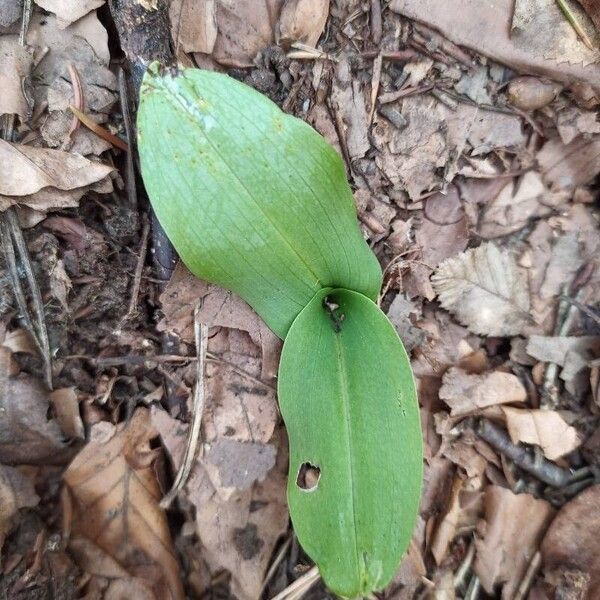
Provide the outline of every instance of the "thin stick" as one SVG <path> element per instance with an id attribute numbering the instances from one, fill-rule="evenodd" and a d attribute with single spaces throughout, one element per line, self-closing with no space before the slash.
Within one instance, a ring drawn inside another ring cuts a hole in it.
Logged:
<path id="1" fill-rule="evenodd" d="M 144 216 L 142 235 L 139 253 L 133 282 L 129 307 L 125 319 L 131 317 L 134 313 L 136 309 L 143 270 L 147 251 L 149 232 L 150 228 L 148 219 Z"/>
<path id="2" fill-rule="evenodd" d="M 467 575 L 471 568 L 475 555 L 475 550 L 476 550 L 474 541 L 472 541 L 464 558 L 456 572 L 453 579 L 453 584 L 455 588 L 462 587 L 465 581 Z"/>
<path id="3" fill-rule="evenodd" d="M 30 331 L 40 351 L 44 365 L 44 372 L 46 383 L 52 391 L 52 367 L 49 340 L 46 325 L 43 303 L 40 290 L 34 273 L 29 253 L 14 209 L 11 205 L 4 213 L 5 217 L 3 224 L 3 247 L 10 268 L 15 296 L 26 325 Z M 35 320 L 30 316 L 28 306 L 24 292 L 22 288 L 17 268 L 17 254 L 28 283 L 31 296 Z"/>
<path id="4" fill-rule="evenodd" d="M 592 42 L 575 15 L 571 9 L 568 5 L 565 0 L 556 0 L 558 5 L 569 23 L 584 43 L 590 50 L 595 50 Z"/>
<path id="5" fill-rule="evenodd" d="M 69 75 L 70 74 L 74 97 L 74 105 L 79 111 L 84 112 L 85 110 L 85 99 L 81 82 L 78 72 L 74 64 L 70 63 L 68 66 Z M 73 115 L 70 128 L 66 139 L 70 139 L 72 135 L 79 127 L 81 122 L 74 113 Z"/>
<path id="6" fill-rule="evenodd" d="M 271 600 L 297 600 L 303 596 L 310 588 L 314 583 L 320 579 L 320 575 L 317 567 L 314 566 L 302 576 L 296 580 L 273 598 Z"/>
<path id="7" fill-rule="evenodd" d="M 194 333 L 197 352 L 196 386 L 194 392 L 192 420 L 189 427 L 187 442 L 182 462 L 171 489 L 160 502 L 160 506 L 165 509 L 169 507 L 171 503 L 186 484 L 194 464 L 200 440 L 200 430 L 205 401 L 205 392 L 204 379 L 207 338 L 207 327 L 201 323 L 199 313 L 201 305 L 197 304 L 194 313 Z"/>
<path id="8" fill-rule="evenodd" d="M 121 110 L 125 132 L 127 144 L 129 148 L 133 148 L 133 129 L 131 117 L 131 113 L 129 109 L 129 97 L 124 68 L 120 68 L 118 76 L 119 89 Z M 135 171 L 133 159 L 133 152 L 126 153 L 126 179 L 127 195 L 130 207 L 137 208 L 137 193 L 135 177 Z"/>
<path id="9" fill-rule="evenodd" d="M 526 572 L 516 592 L 513 600 L 524 600 L 526 597 L 533 580 L 541 565 L 542 561 L 541 553 L 538 550 L 534 555 L 529 564 Z"/>
<path id="10" fill-rule="evenodd" d="M 276 571 L 280 563 L 281 563 L 291 544 L 292 538 L 292 534 L 290 534 L 282 545 L 280 549 L 268 570 L 263 581 L 258 597 L 261 598 L 263 594 L 266 587 L 272 578 Z"/>
<path id="11" fill-rule="evenodd" d="M 94 133 L 114 146 L 128 153 L 129 148 L 128 145 L 119 138 L 94 121 L 84 113 L 71 104 L 68 109 L 80 120 L 82 124 Z"/>
<path id="12" fill-rule="evenodd" d="M 19 44 L 24 47 L 26 43 L 26 37 L 28 30 L 31 17 L 32 7 L 32 0 L 25 0 L 23 7 L 21 26 L 19 38 Z"/>

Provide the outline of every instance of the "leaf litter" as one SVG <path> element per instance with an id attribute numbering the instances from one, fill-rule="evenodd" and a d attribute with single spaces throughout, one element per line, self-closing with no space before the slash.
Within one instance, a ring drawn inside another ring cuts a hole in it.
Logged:
<path id="1" fill-rule="evenodd" d="M 598 378 L 600 275 L 598 268 L 599 72 L 596 51 L 589 51 L 552 1 L 537 0 L 537 12 L 519 2 L 515 14 L 508 0 L 488 5 L 461 0 L 452 8 L 410 0 L 342 2 L 188 0 L 171 4 L 171 33 L 181 63 L 226 71 L 252 85 L 317 128 L 344 157 L 364 233 L 386 273 L 380 301 L 409 350 L 419 390 L 425 445 L 425 486 L 417 528 L 407 556 L 386 598 L 492 596 L 506 598 L 596 597 L 599 547 L 593 508 L 598 492 Z M 115 70 L 118 42 L 109 28 L 110 12 L 99 2 L 72 4 L 47 0 L 34 7 L 24 47 L 19 44 L 20 11 L 1 11 L 0 60 L 0 113 L 14 115 L 1 141 L 0 211 L 17 210 L 42 294 L 52 356 L 54 392 L 41 383 L 42 359 L 14 298 L 6 260 L 0 263 L 0 406 L 0 477 L 3 589 L 12 595 L 28 582 L 47 582 L 95 598 L 273 597 L 289 586 L 312 582 L 305 598 L 328 597 L 290 531 L 285 494 L 287 447 L 274 393 L 281 344 L 249 307 L 234 295 L 193 278 L 181 264 L 162 282 L 144 251 L 138 213 L 147 210 L 140 198 L 133 205 L 125 190 L 122 152 L 82 126 L 72 132 L 71 104 L 110 132 L 126 139 Z M 200 442 L 189 479 L 167 512 L 159 504 L 182 460 L 190 419 L 197 358 L 193 330 L 195 309 L 209 333 Z M 583 1 L 578 17 L 593 39 L 594 5 Z"/>

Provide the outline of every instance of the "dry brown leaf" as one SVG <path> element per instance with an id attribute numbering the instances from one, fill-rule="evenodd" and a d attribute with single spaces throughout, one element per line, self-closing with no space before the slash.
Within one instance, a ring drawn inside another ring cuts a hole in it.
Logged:
<path id="1" fill-rule="evenodd" d="M 178 564 L 165 514 L 158 504 L 161 494 L 152 465 L 157 454 L 150 449 L 150 440 L 157 435 L 150 422 L 147 409 L 138 409 L 127 424 L 119 426 L 114 436 L 105 442 L 90 442 L 82 449 L 63 476 L 73 500 L 73 533 L 93 541 L 132 576 L 144 579 L 149 598 L 157 600 L 183 600 L 184 596 Z"/>
<path id="2" fill-rule="evenodd" d="M 483 207 L 478 230 L 481 236 L 485 238 L 496 238 L 517 231 L 525 226 L 533 219 L 549 215 L 563 202 L 568 201 L 569 195 L 565 192 L 551 192 L 545 187 L 540 174 L 534 171 L 528 171 L 518 183 L 514 180 L 509 180 L 497 196 Z"/>
<path id="3" fill-rule="evenodd" d="M 19 1 L 11 0 L 0 0 L 0 26 L 6 27 L 6 28 L 14 23 L 21 17 L 23 8 Z"/>
<path id="4" fill-rule="evenodd" d="M 217 23 L 218 33 L 212 54 L 213 58 L 219 62 L 228 66 L 245 67 L 251 66 L 257 54 L 262 50 L 271 45 L 274 40 L 274 29 L 284 0 L 217 0 Z"/>
<path id="5" fill-rule="evenodd" d="M 57 420 L 61 429 L 67 438 L 76 439 L 85 439 L 85 433 L 83 423 L 80 415 L 78 398 L 74 387 L 56 389 L 50 393 L 49 399 L 55 411 Z"/>
<path id="6" fill-rule="evenodd" d="M 354 159 L 363 157 L 371 146 L 368 137 L 368 118 L 363 91 L 363 86 L 352 74 L 348 55 L 342 55 L 336 67 L 334 79 L 332 84 L 331 101 L 334 109 L 340 116 L 345 126 L 345 135 L 346 143 L 350 157 Z"/>
<path id="7" fill-rule="evenodd" d="M 37 355 L 38 351 L 31 335 L 27 330 L 20 328 L 5 333 L 4 338 L 1 343 L 1 345 L 9 349 L 12 353 L 21 352 L 27 353 L 33 355 Z"/>
<path id="8" fill-rule="evenodd" d="M 518 71 L 548 76 L 549 78 L 571 84 L 576 79 L 596 86 L 600 86 L 600 65 L 596 64 L 586 66 L 564 62 L 560 63 L 545 59 L 528 46 L 516 44 L 510 37 L 511 21 L 513 14 L 514 0 L 499 0 L 483 3 L 479 0 L 455 0 L 451 3 L 440 4 L 438 0 L 391 0 L 390 9 L 408 17 L 422 22 L 439 31 L 446 37 L 458 45 L 470 48 Z M 557 34 L 553 31 L 545 37 L 555 38 Z"/>
<path id="9" fill-rule="evenodd" d="M 510 253 L 489 242 L 445 261 L 440 265 L 432 277 L 432 283 L 442 306 L 454 314 L 458 320 L 475 333 L 494 336 L 507 336 L 516 335 L 524 331 L 531 321 L 529 313 L 530 302 L 527 283 L 516 262 Z"/>
<path id="10" fill-rule="evenodd" d="M 600 171 L 600 137 L 596 136 L 588 139 L 584 137 L 579 137 L 566 146 L 558 139 L 552 139 L 545 143 L 537 155 L 537 160 L 541 168 L 544 178 L 553 189 L 573 190 L 577 186 L 584 185 L 591 182 Z"/>
<path id="11" fill-rule="evenodd" d="M 417 315 L 421 312 L 414 303 L 406 298 L 403 294 L 398 294 L 392 302 L 388 310 L 387 315 L 392 324 L 393 324 L 407 351 L 410 352 L 416 347 L 421 345 L 424 341 L 426 337 L 426 332 L 414 325 L 410 318 L 410 315 Z"/>
<path id="12" fill-rule="evenodd" d="M 496 486 L 489 486 L 485 493 L 485 522 L 480 531 L 480 537 L 475 541 L 477 551 L 474 568 L 486 593 L 493 594 L 496 586 L 503 583 L 502 600 L 512 600 L 533 555 L 537 549 L 544 531 L 554 514 L 554 510 L 549 503 L 528 494 L 515 494 L 508 489 Z"/>
<path id="13" fill-rule="evenodd" d="M 73 453 L 64 443 L 61 431 L 56 421 L 46 419 L 49 406 L 48 392 L 41 382 L 28 375 L 9 376 L 4 371 L 0 376 L 0 434 L 0 463 L 13 464 L 64 464 Z"/>
<path id="14" fill-rule="evenodd" d="M 458 367 L 451 367 L 443 376 L 443 383 L 438 396 L 449 405 L 453 416 L 467 414 L 489 406 L 525 401 L 527 397 L 526 389 L 514 374 L 497 371 L 481 375 L 468 373 Z"/>
<path id="15" fill-rule="evenodd" d="M 440 565 L 445 558 L 456 533 L 460 510 L 460 493 L 463 485 L 463 481 L 460 477 L 456 476 L 453 482 L 448 506 L 445 511 L 439 523 L 431 541 L 430 548 L 437 565 Z"/>
<path id="16" fill-rule="evenodd" d="M 33 55 L 32 50 L 19 44 L 18 35 L 2 35 L 0 39 L 0 88 L 2 92 L 0 96 L 0 115 L 7 114 L 18 114 L 23 120 L 30 115 L 31 108 L 24 93 L 23 81 L 29 77 Z"/>
<path id="17" fill-rule="evenodd" d="M 40 498 L 36 495 L 32 481 L 15 468 L 8 466 L 0 465 L 0 552 L 6 537 L 13 527 L 15 517 L 18 513 L 19 509 L 27 507 L 33 507 L 37 505 Z"/>
<path id="18" fill-rule="evenodd" d="M 583 491 L 572 500 L 563 506 L 551 525 L 543 540 L 541 548 L 544 570 L 547 575 L 551 572 L 562 568 L 581 571 L 589 577 L 589 594 L 585 596 L 585 600 L 600 600 L 600 513 L 598 509 L 600 502 L 600 485 L 594 485 Z"/>
<path id="19" fill-rule="evenodd" d="M 198 279 L 181 263 L 176 268 L 161 298 L 162 306 L 165 317 L 158 325 L 159 331 L 169 331 L 175 333 L 188 343 L 193 343 L 193 311 L 198 302 L 202 304 L 199 313 L 200 320 L 209 327 L 217 326 L 246 331 L 254 343 L 261 349 L 262 355 L 261 377 L 266 381 L 273 379 L 277 372 L 281 346 L 281 342 L 256 313 L 239 297 L 231 292 Z"/>
<path id="20" fill-rule="evenodd" d="M 583 110 L 573 105 L 566 107 L 557 114 L 557 129 L 564 144 L 569 144 L 580 135 L 585 134 L 591 135 L 600 133 L 600 122 L 598 121 L 596 111 L 588 110 Z"/>
<path id="21" fill-rule="evenodd" d="M 169 9 L 172 37 L 177 48 L 181 47 L 184 52 L 199 52 L 207 54 L 212 53 L 217 37 L 217 0 L 176 0 L 170 3 Z"/>
<path id="22" fill-rule="evenodd" d="M 105 0 L 39 0 L 35 0 L 36 4 L 45 10 L 55 14 L 62 29 L 63 28 L 78 20 L 97 8 L 103 5 Z"/>
<path id="23" fill-rule="evenodd" d="M 540 446 L 545 456 L 551 460 L 555 460 L 573 451 L 581 445 L 581 440 L 575 428 L 567 424 L 558 412 L 550 410 L 540 410 L 518 409 L 503 406 L 503 411 L 506 417 L 507 428 L 512 441 L 516 444 L 522 442 Z"/>
<path id="24" fill-rule="evenodd" d="M 288 514 L 285 494 L 287 463 L 287 454 L 283 435 L 280 431 L 273 440 L 278 451 L 277 464 L 266 475 L 263 482 L 257 482 L 243 490 L 235 490 L 226 498 L 215 489 L 212 478 L 206 469 L 207 462 L 201 459 L 197 460 L 185 489 L 188 499 L 196 506 L 196 526 L 204 551 L 204 556 L 213 574 L 225 569 L 231 572 L 232 577 L 231 588 L 236 597 L 242 600 L 253 600 L 258 597 L 264 575 L 277 539 L 284 533 L 288 525 Z M 153 420 L 170 455 L 176 469 L 180 464 L 185 446 L 187 427 L 169 416 L 165 411 L 153 409 Z M 229 469 L 235 466 L 230 464 Z"/>
<path id="25" fill-rule="evenodd" d="M 437 267 L 439 263 L 465 250 L 468 240 L 468 225 L 457 188 L 451 185 L 446 194 L 438 193 L 430 197 L 425 201 L 422 225 L 416 230 L 415 239 L 422 249 L 422 261 L 433 269 Z"/>
<path id="26" fill-rule="evenodd" d="M 278 27 L 279 37 L 282 42 L 301 42 L 313 47 L 317 47 L 316 46 L 325 26 L 329 12 L 329 0 L 286 0 L 281 10 Z"/>
<path id="27" fill-rule="evenodd" d="M 111 166 L 89 160 L 81 156 L 58 150 L 13 144 L 0 139 L 0 210 L 5 210 L 13 204 L 24 204 L 39 210 L 49 210 L 65 205 L 55 199 L 50 204 L 43 196 L 44 191 L 49 188 L 57 192 L 60 198 L 63 191 L 75 192 L 80 198 L 90 186 L 108 178 L 115 169 Z"/>

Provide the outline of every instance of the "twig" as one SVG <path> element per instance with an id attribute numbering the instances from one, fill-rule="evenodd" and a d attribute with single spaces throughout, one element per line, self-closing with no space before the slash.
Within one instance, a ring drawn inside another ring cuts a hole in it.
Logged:
<path id="1" fill-rule="evenodd" d="M 565 0 L 556 0 L 558 5 L 563 13 L 565 17 L 577 34 L 588 48 L 593 51 L 594 47 L 592 42 L 575 15 L 571 9 L 568 5 Z"/>
<path id="2" fill-rule="evenodd" d="M 481 585 L 478 576 L 473 575 L 470 581 L 466 592 L 464 596 L 464 600 L 476 600 L 479 596 Z"/>
<path id="3" fill-rule="evenodd" d="M 149 231 L 149 222 L 146 216 L 144 216 L 143 223 L 143 227 L 139 254 L 132 286 L 131 297 L 129 307 L 125 319 L 130 318 L 134 313 L 136 309 L 141 281 L 147 250 Z"/>
<path id="4" fill-rule="evenodd" d="M 81 82 L 78 71 L 77 70 L 73 63 L 69 63 L 68 69 L 71 79 L 71 84 L 73 89 L 74 101 L 74 105 L 80 112 L 85 112 L 85 99 Z M 81 121 L 75 114 L 73 114 L 70 128 L 68 132 L 66 142 L 71 139 L 72 134 L 79 128 Z"/>
<path id="5" fill-rule="evenodd" d="M 597 324 L 600 325 L 600 315 L 596 314 L 589 308 L 577 300 L 569 297 L 565 295 L 561 295 L 560 299 L 574 306 L 591 319 Z"/>
<path id="6" fill-rule="evenodd" d="M 76 107 L 72 105 L 68 108 L 82 124 L 94 133 L 114 146 L 126 152 L 130 151 L 128 145 L 119 138 L 97 123 Z"/>
<path id="7" fill-rule="evenodd" d="M 194 332 L 197 355 L 196 384 L 194 391 L 192 420 L 189 427 L 187 442 L 182 462 L 171 489 L 160 502 L 160 506 L 166 510 L 186 484 L 192 469 L 200 440 L 200 430 L 205 401 L 205 390 L 204 379 L 207 338 L 207 327 L 200 322 L 200 303 L 194 310 Z"/>
<path id="8" fill-rule="evenodd" d="M 19 38 L 19 44 L 24 47 L 26 43 L 26 38 L 28 30 L 31 17 L 33 0 L 25 0 L 23 5 L 23 9 L 21 25 L 20 33 Z"/>
<path id="9" fill-rule="evenodd" d="M 453 579 L 453 582 L 455 589 L 461 588 L 464 584 L 467 576 L 471 568 L 475 555 L 475 550 L 476 550 L 474 541 L 472 541 L 464 558 L 456 572 Z"/>
<path id="10" fill-rule="evenodd" d="M 542 559 L 541 554 L 538 550 L 532 558 L 529 564 L 526 572 L 514 596 L 513 600 L 524 600 L 526 597 L 533 580 L 541 565 Z"/>
<path id="11" fill-rule="evenodd" d="M 26 326 L 30 332 L 40 352 L 44 365 L 45 381 L 51 391 L 52 388 L 52 369 L 50 347 L 45 318 L 43 303 L 39 287 L 34 273 L 29 254 L 14 208 L 11 206 L 4 212 L 2 220 L 2 235 L 3 247 L 11 275 L 15 297 Z M 33 307 L 34 318 L 31 317 L 25 294 L 21 285 L 17 263 L 17 255 L 28 284 Z"/>
<path id="12" fill-rule="evenodd" d="M 260 591 L 257 598 L 262 598 L 264 592 L 266 587 L 274 575 L 278 567 L 281 563 L 291 544 L 292 538 L 292 534 L 289 534 L 287 538 L 281 547 L 269 568 L 263 580 Z"/>
<path id="13" fill-rule="evenodd" d="M 314 566 L 273 598 L 271 600 L 299 600 L 320 577 L 318 567 Z"/>
<path id="14" fill-rule="evenodd" d="M 129 97 L 127 83 L 124 70 L 120 67 L 118 76 L 120 103 L 127 144 L 130 149 L 134 149 L 134 134 L 129 106 Z M 135 209 L 137 206 L 137 193 L 135 177 L 135 170 L 133 158 L 133 151 L 126 152 L 126 180 L 127 196 L 130 208 Z"/>
<path id="15" fill-rule="evenodd" d="M 569 470 L 560 467 L 543 457 L 536 457 L 533 451 L 520 444 L 514 444 L 503 430 L 491 422 L 485 419 L 479 419 L 474 422 L 473 429 L 477 435 L 511 460 L 522 469 L 550 486 L 560 488 L 571 482 L 571 474 Z"/>

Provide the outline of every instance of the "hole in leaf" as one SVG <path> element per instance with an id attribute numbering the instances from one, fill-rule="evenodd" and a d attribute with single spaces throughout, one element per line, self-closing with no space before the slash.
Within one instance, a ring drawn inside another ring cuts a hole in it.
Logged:
<path id="1" fill-rule="evenodd" d="M 308 462 L 304 462 L 300 467 L 298 474 L 296 483 L 299 488 L 306 491 L 312 491 L 317 488 L 321 473 L 319 467 L 315 466 Z"/>

